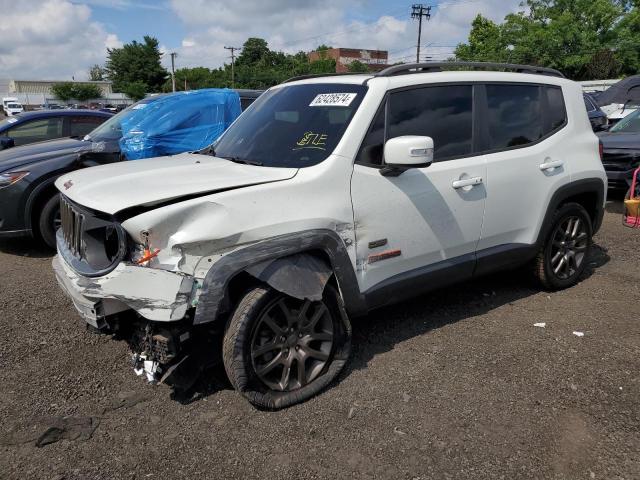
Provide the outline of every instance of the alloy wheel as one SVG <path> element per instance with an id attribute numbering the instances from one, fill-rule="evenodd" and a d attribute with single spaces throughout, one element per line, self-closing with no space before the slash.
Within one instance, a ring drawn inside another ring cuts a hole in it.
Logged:
<path id="1" fill-rule="evenodd" d="M 252 337 L 250 354 L 254 370 L 259 379 L 272 390 L 287 392 L 299 389 L 312 382 L 322 374 L 325 367 L 330 361 L 334 342 L 334 332 L 332 315 L 324 302 L 299 301 L 288 297 L 280 297 L 266 307 L 258 320 Z"/>
<path id="2" fill-rule="evenodd" d="M 550 252 L 550 262 L 553 273 L 559 278 L 563 280 L 570 278 L 578 272 L 584 261 L 589 244 L 589 237 L 586 224 L 579 216 L 570 216 L 563 220 L 556 228 L 553 234 Z"/>

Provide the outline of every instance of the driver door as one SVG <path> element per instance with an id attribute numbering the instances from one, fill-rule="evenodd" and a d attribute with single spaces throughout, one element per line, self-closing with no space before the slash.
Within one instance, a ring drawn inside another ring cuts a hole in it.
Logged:
<path id="1" fill-rule="evenodd" d="M 470 277 L 475 265 L 475 252 L 480 237 L 486 197 L 485 185 L 486 167 L 483 157 L 474 157 L 473 85 L 447 85 L 443 86 L 421 86 L 390 93 L 366 136 L 357 159 L 352 179 L 352 199 L 356 237 L 359 287 L 372 307 L 414 295 L 416 291 Z M 396 177 L 382 176 L 384 141 L 403 135 L 431 136 L 435 145 L 434 163 L 428 167 L 411 169 Z M 475 179 L 477 185 L 466 185 L 461 180 Z"/>

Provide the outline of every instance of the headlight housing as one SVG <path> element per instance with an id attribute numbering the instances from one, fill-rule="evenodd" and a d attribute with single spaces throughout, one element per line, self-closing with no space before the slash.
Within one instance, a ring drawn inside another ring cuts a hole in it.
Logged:
<path id="1" fill-rule="evenodd" d="M 0 174 L 0 189 L 5 188 L 14 184 L 21 180 L 21 179 L 25 177 L 30 173 L 27 171 L 20 171 L 18 172 L 8 172 Z"/>

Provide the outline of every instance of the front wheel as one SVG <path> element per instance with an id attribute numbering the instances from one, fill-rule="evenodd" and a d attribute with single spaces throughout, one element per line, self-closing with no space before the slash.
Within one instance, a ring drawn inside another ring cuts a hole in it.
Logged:
<path id="1" fill-rule="evenodd" d="M 328 285 L 322 300 L 317 302 L 297 300 L 267 287 L 252 288 L 240 301 L 230 321 L 224 337 L 223 358 L 225 369 L 232 385 L 256 407 L 268 409 L 280 409 L 305 401 L 318 393 L 336 377 L 348 360 L 351 343 L 351 327 L 339 295 L 333 287 Z"/>
<path id="2" fill-rule="evenodd" d="M 592 244 L 593 229 L 591 219 L 584 207 L 576 203 L 568 203 L 559 208 L 553 217 L 550 231 L 534 263 L 534 273 L 543 287 L 549 290 L 558 290 L 567 288 L 575 285 L 586 268 Z"/>

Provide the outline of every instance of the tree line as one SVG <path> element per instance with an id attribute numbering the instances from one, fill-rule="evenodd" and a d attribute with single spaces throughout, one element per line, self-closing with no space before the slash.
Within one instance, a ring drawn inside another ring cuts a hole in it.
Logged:
<path id="1" fill-rule="evenodd" d="M 637 74 L 640 70 L 640 0 L 527 0 L 522 11 L 506 16 L 502 23 L 496 23 L 479 14 L 475 19 L 467 42 L 457 46 L 455 53 L 456 59 L 464 61 L 483 61 L 528 64 L 558 69 L 571 79 L 578 80 L 607 79 Z"/>
<path id="2" fill-rule="evenodd" d="M 640 0 L 525 0 L 520 12 L 508 15 L 499 24 L 479 14 L 473 21 L 467 42 L 459 44 L 454 51 L 457 60 L 518 63 L 549 67 L 560 70 L 569 78 L 576 80 L 611 78 L 636 74 L 640 71 Z M 169 92 L 173 89 L 169 72 L 161 65 L 162 56 L 157 38 L 145 36 L 142 42 L 133 41 L 118 48 L 108 49 L 105 66 L 95 65 L 89 70 L 90 80 L 111 80 L 115 91 L 124 93 L 135 100 L 143 98 L 147 93 Z M 248 38 L 236 60 L 234 70 L 235 88 L 266 89 L 293 76 L 311 74 L 334 73 L 336 68 L 335 60 L 324 54 L 330 47 L 322 44 L 316 49 L 320 54 L 318 60 L 310 61 L 305 51 L 291 54 L 271 50 L 265 40 L 260 38 Z M 199 67 L 178 69 L 175 74 L 177 90 L 219 87 L 232 87 L 231 64 L 226 64 L 218 68 Z M 367 64 L 355 62 L 348 67 L 353 72 L 367 72 Z"/>
<path id="3" fill-rule="evenodd" d="M 336 62 L 324 53 L 331 47 L 324 45 L 318 46 L 319 59 L 311 62 L 303 51 L 294 54 L 272 51 L 265 40 L 260 38 L 249 38 L 244 44 L 235 62 L 233 80 L 231 64 L 226 64 L 221 67 L 212 69 L 204 67 L 178 68 L 175 73 L 177 90 L 209 88 L 229 88 L 266 89 L 293 76 L 311 74 L 334 73 L 336 68 Z M 169 73 L 161 64 L 162 55 L 158 40 L 145 35 L 143 42 L 134 41 L 119 48 L 108 49 L 105 66 L 95 65 L 90 68 L 89 77 L 94 81 L 107 79 L 113 82 L 113 89 L 126 94 L 134 100 L 144 98 L 145 94 L 169 92 L 173 89 Z M 368 66 L 360 62 L 355 62 L 349 67 L 353 71 L 368 71 Z"/>

